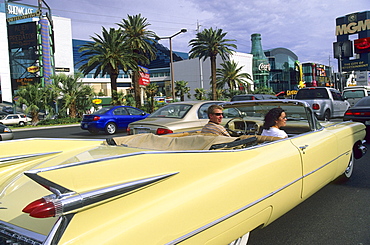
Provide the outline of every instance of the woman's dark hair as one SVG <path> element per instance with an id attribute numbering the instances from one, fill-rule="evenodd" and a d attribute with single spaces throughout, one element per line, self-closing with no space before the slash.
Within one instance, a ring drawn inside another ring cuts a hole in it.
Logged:
<path id="1" fill-rule="evenodd" d="M 266 114 L 264 120 L 263 129 L 268 129 L 276 124 L 276 122 L 281 115 L 284 110 L 281 108 L 273 108 Z"/>

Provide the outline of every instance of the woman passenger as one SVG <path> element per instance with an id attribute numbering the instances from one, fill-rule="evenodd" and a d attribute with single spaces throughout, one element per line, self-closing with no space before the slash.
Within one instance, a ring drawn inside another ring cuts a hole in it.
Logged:
<path id="1" fill-rule="evenodd" d="M 262 136 L 271 136 L 283 138 L 287 138 L 288 136 L 285 131 L 280 129 L 280 127 L 286 126 L 286 120 L 287 122 L 286 114 L 283 109 L 279 108 L 273 108 L 265 115 L 263 127 Z"/>

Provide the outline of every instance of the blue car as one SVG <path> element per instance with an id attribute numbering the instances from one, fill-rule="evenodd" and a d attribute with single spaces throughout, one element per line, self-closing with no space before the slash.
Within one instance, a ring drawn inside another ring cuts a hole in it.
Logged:
<path id="1" fill-rule="evenodd" d="M 104 132 L 111 135 L 120 130 L 127 130 L 128 124 L 140 120 L 145 119 L 149 114 L 139 109 L 133 107 L 127 106 L 107 106 L 109 107 L 104 107 L 92 114 L 87 114 L 83 116 L 83 120 L 81 122 L 81 129 L 87 130 L 94 135 L 100 131 L 106 131 Z"/>

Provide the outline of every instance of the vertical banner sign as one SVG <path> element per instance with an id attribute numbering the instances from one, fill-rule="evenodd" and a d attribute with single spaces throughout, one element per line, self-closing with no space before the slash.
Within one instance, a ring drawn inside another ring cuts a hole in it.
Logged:
<path id="1" fill-rule="evenodd" d="M 139 72 L 140 76 L 139 80 L 139 84 L 144 86 L 148 86 L 150 83 L 150 74 L 149 69 L 141 66 L 139 66 Z"/>
<path id="2" fill-rule="evenodd" d="M 53 74 L 52 57 L 50 41 L 49 28 L 49 23 L 47 19 L 40 19 L 39 24 L 40 22 L 41 28 L 41 39 L 42 53 L 43 73 L 44 81 L 44 85 L 49 85 L 53 82 L 50 78 Z"/>

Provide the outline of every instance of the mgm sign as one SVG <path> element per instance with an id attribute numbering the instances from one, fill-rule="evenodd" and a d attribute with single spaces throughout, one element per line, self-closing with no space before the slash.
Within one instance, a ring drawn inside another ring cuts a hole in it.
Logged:
<path id="1" fill-rule="evenodd" d="M 370 11 L 363 12 L 353 13 L 336 19 L 336 27 L 335 31 L 337 38 L 337 42 L 334 42 L 333 45 L 334 57 L 340 60 L 342 65 L 342 71 L 366 71 L 370 70 L 370 65 L 369 67 L 370 59 Z"/>

